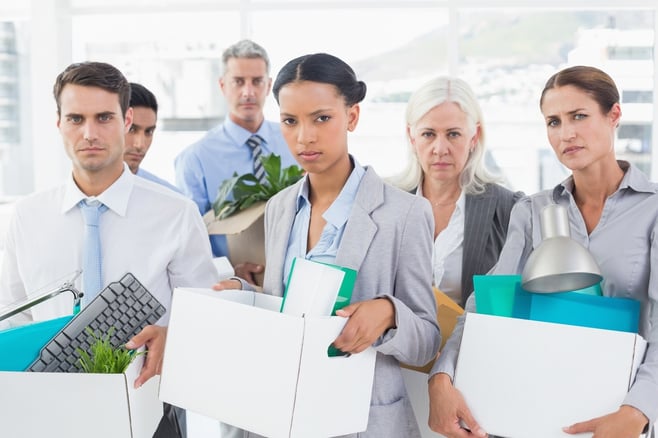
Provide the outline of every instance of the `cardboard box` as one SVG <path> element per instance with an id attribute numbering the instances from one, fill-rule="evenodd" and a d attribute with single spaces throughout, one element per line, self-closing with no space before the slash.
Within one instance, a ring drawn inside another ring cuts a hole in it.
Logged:
<path id="1" fill-rule="evenodd" d="M 208 230 L 208 234 L 219 234 L 226 235 L 229 252 L 229 259 L 233 267 L 240 263 L 249 262 L 265 265 L 264 234 L 264 220 L 265 202 L 254 205 L 225 219 L 219 220 L 215 218 L 213 209 L 206 213 L 203 218 Z M 256 276 L 257 284 L 262 287 L 263 273 Z"/>
<path id="2" fill-rule="evenodd" d="M 462 393 L 475 418 L 487 433 L 512 438 L 521 437 L 548 438 L 573 436 L 562 432 L 562 427 L 604 415 L 616 411 L 624 399 L 644 356 L 646 342 L 641 336 L 632 333 L 471 313 L 467 313 L 454 380 L 454 384 Z"/>
<path id="3" fill-rule="evenodd" d="M 137 390 L 133 389 L 133 383 L 141 367 L 143 361 L 140 355 L 124 374 L 50 373 L 26 372 L 0 372 L 0 404 L 2 436 L 16 438 L 53 437 L 84 438 L 152 438 L 163 414 L 162 403 L 158 398 L 159 376 L 154 377 Z"/>
<path id="4" fill-rule="evenodd" d="M 437 322 L 439 326 L 442 339 L 440 344 L 439 351 L 443 348 L 446 342 L 450 337 L 460 315 L 463 314 L 463 309 L 444 293 L 435 287 L 433 287 L 433 291 L 437 308 Z M 424 366 L 417 366 L 401 363 L 401 368 L 428 374 L 431 370 L 438 355 Z M 412 373 L 406 373 L 409 375 L 415 375 Z M 429 400 L 428 395 L 425 399 Z"/>
<path id="5" fill-rule="evenodd" d="M 285 437 L 334 436 L 366 430 L 373 382 L 376 352 L 372 349 L 347 357 L 328 357 L 327 352 L 329 346 L 341 331 L 346 319 L 338 317 L 303 317 L 279 313 L 282 298 L 246 291 L 215 291 L 204 289 L 177 288 L 174 293 L 160 388 L 160 397 L 163 401 L 244 429 L 273 438 Z"/>

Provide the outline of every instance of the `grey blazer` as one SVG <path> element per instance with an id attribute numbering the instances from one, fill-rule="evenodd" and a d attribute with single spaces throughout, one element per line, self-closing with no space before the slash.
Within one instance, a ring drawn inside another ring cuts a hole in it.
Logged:
<path id="1" fill-rule="evenodd" d="M 487 273 L 497 262 L 506 238 L 512 208 L 517 201 L 524 196 L 523 192 L 513 192 L 496 184 L 487 184 L 484 193 L 476 195 L 465 195 L 465 215 L 462 269 L 462 291 L 461 306 L 464 307 L 467 299 L 474 289 L 473 284 L 473 275 L 482 275 Z"/>
<path id="2" fill-rule="evenodd" d="M 360 185 L 337 254 L 335 263 L 358 271 L 352 302 L 364 301 L 378 297 L 387 297 L 395 306 L 397 328 L 386 331 L 373 345 L 377 352 L 373 390 L 367 431 L 353 436 L 367 438 L 421 438 L 400 371 L 399 362 L 422 366 L 434 357 L 440 344 L 440 334 L 436 319 L 436 306 L 431 289 L 431 267 L 432 237 L 434 227 L 430 204 L 426 199 L 409 194 L 384 183 L 371 168 L 367 167 Z M 265 236 L 266 270 L 264 280 L 264 290 L 278 296 L 283 294 L 283 268 L 290 232 L 296 212 L 296 199 L 301 181 L 279 193 L 268 202 L 265 214 Z M 348 392 L 350 388 L 336 388 Z"/>

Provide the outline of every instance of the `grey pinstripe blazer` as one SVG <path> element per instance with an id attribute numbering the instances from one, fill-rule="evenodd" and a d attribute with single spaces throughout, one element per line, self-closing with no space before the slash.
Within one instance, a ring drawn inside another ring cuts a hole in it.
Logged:
<path id="1" fill-rule="evenodd" d="M 513 192 L 497 184 L 487 184 L 485 192 L 479 195 L 465 195 L 465 217 L 462 268 L 462 297 L 460 305 L 464 307 L 467 299 L 473 290 L 473 275 L 480 275 L 485 274 L 497 263 L 499 255 L 506 239 L 511 210 L 515 203 L 524 195 L 523 191 Z"/>

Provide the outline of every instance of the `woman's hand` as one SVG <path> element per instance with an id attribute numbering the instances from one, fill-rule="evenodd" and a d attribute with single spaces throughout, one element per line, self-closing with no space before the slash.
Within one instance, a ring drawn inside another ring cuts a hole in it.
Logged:
<path id="1" fill-rule="evenodd" d="M 241 290 L 242 288 L 242 284 L 237 280 L 222 280 L 212 286 L 212 289 L 217 291 L 226 290 Z"/>
<path id="2" fill-rule="evenodd" d="M 623 405 L 615 412 L 607 415 L 571 425 L 563 429 L 567 434 L 593 433 L 593 438 L 637 438 L 642 434 L 645 427 L 648 423 L 647 417 L 637 409 L 628 405 Z"/>
<path id="3" fill-rule="evenodd" d="M 385 298 L 380 298 L 351 304 L 336 312 L 337 316 L 345 317 L 349 318 L 342 331 L 333 343 L 334 347 L 346 353 L 355 354 L 363 351 L 373 344 L 387 329 L 395 327 L 395 309 L 393 303 L 389 300 Z"/>
<path id="4" fill-rule="evenodd" d="M 253 285 L 257 285 L 255 275 L 263 273 L 265 267 L 262 265 L 247 262 L 236 265 L 234 271 L 236 276 L 246 280 L 249 283 Z"/>
<path id="5" fill-rule="evenodd" d="M 487 434 L 474 419 L 459 390 L 454 387 L 450 378 L 447 374 L 439 373 L 431 377 L 428 386 L 430 401 L 429 421 L 428 422 L 430 429 L 440 434 L 449 438 L 472 437 L 486 437 Z"/>

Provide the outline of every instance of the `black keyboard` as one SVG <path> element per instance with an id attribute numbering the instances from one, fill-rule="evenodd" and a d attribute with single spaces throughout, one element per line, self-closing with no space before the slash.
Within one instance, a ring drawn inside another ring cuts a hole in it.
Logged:
<path id="1" fill-rule="evenodd" d="M 120 281 L 111 283 L 95 298 L 86 306 L 42 348 L 38 358 L 28 367 L 27 371 L 50 372 L 80 372 L 77 362 L 80 356 L 75 349 L 79 348 L 90 353 L 90 347 L 94 340 L 85 328 L 89 327 L 95 334 L 106 335 L 114 327 L 110 342 L 114 348 L 124 344 L 146 326 L 158 321 L 166 311 L 165 307 L 150 293 L 143 286 L 132 274 L 128 273 Z"/>

